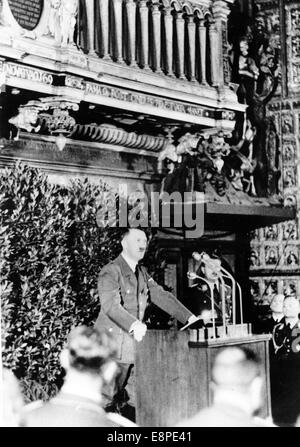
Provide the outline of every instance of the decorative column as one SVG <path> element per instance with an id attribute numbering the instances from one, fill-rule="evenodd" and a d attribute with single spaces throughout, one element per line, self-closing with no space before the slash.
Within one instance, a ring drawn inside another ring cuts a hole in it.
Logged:
<path id="1" fill-rule="evenodd" d="M 195 51 L 196 29 L 196 25 L 194 21 L 194 17 L 195 16 L 191 15 L 187 17 L 188 21 L 187 25 L 188 31 L 189 49 L 188 53 L 189 69 L 190 72 L 189 75 L 191 83 L 196 81 L 195 72 Z"/>
<path id="2" fill-rule="evenodd" d="M 218 55 L 219 55 L 218 34 L 218 32 L 214 22 L 210 22 L 212 23 L 209 23 L 209 28 L 210 50 L 210 62 L 211 76 L 212 86 L 217 86 L 220 84 L 219 79 L 219 73 L 218 75 L 219 65 L 220 65 Z"/>
<path id="3" fill-rule="evenodd" d="M 108 5 L 109 0 L 98 0 L 99 4 L 100 26 L 101 24 L 101 36 L 102 54 L 103 59 L 108 60 L 110 59 L 109 50 L 109 3 Z"/>
<path id="4" fill-rule="evenodd" d="M 135 21 L 136 13 L 136 4 L 134 0 L 126 0 L 127 21 L 128 27 L 128 46 L 129 64 L 130 66 L 135 67 L 137 66 L 136 57 L 136 25 Z"/>
<path id="5" fill-rule="evenodd" d="M 219 84 L 222 85 L 230 82 L 230 70 L 228 58 L 228 41 L 227 30 L 228 16 L 230 11 L 228 7 L 226 2 L 222 0 L 218 0 L 213 3 L 212 10 L 216 25 L 217 32 L 218 36 L 218 58 L 219 64 L 218 68 L 219 80 Z"/>
<path id="6" fill-rule="evenodd" d="M 117 62 L 122 63 L 124 63 L 122 55 L 122 40 L 123 36 L 122 21 L 122 0 L 112 0 L 114 15 L 114 30 L 113 37 L 115 41 L 115 55 Z"/>
<path id="7" fill-rule="evenodd" d="M 181 79 L 185 80 L 186 78 L 184 74 L 184 26 L 185 22 L 182 16 L 184 12 L 180 11 L 176 13 L 176 27 L 177 45 L 178 67 L 178 75 L 179 79 Z"/>
<path id="8" fill-rule="evenodd" d="M 174 77 L 173 68 L 173 17 L 171 13 L 171 7 L 165 7 L 163 11 L 164 17 L 165 38 L 166 40 L 166 49 L 165 62 L 166 74 L 171 77 Z"/>
<path id="9" fill-rule="evenodd" d="M 206 76 L 206 27 L 204 23 L 204 19 L 200 19 L 198 23 L 199 48 L 200 54 L 200 59 L 199 57 L 200 65 L 200 70 L 199 70 L 201 77 L 201 84 L 203 85 L 207 85 Z"/>
<path id="10" fill-rule="evenodd" d="M 159 8 L 159 3 L 156 1 L 152 3 L 151 11 L 152 11 L 153 34 L 153 70 L 157 73 L 162 73 L 160 61 L 161 59 L 161 24 L 160 22 L 161 18 L 161 14 Z"/>
<path id="11" fill-rule="evenodd" d="M 142 68 L 149 71 L 149 32 L 148 13 L 147 0 L 140 0 L 139 3 L 140 24 L 141 26 L 141 56 L 140 54 Z"/>
<path id="12" fill-rule="evenodd" d="M 85 0 L 85 4 L 87 17 L 87 24 L 88 30 L 87 30 L 89 53 L 91 55 L 96 55 L 95 50 L 95 43 L 94 39 L 95 27 L 95 19 L 94 14 L 95 8 L 94 1 L 92 0 Z"/>

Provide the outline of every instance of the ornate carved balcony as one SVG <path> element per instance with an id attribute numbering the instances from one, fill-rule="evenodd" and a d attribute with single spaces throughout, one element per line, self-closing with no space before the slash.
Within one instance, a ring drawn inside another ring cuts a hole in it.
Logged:
<path id="1" fill-rule="evenodd" d="M 230 71 L 227 52 L 227 17 L 232 0 L 197 0 L 187 1 L 175 0 L 65 0 L 61 2 L 32 2 L 29 13 L 27 2 L 3 0 L 0 12 L 0 55 L 3 59 L 0 69 L 3 84 L 49 95 L 69 96 L 85 102 L 157 117 L 170 119 L 175 125 L 187 123 L 199 125 L 203 128 L 221 128 L 229 132 L 234 128 L 235 112 L 245 110 L 245 106 L 238 103 L 234 85 L 230 83 Z"/>

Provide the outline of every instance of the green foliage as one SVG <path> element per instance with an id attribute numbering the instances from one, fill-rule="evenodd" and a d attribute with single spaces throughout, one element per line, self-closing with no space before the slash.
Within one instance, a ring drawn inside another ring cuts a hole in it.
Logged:
<path id="1" fill-rule="evenodd" d="M 12 369 L 21 380 L 23 384 L 27 400 L 44 399 L 54 394 L 61 382 L 63 375 L 59 360 L 60 352 L 72 327 L 82 323 L 92 324 L 99 311 L 99 302 L 97 292 L 97 275 L 101 267 L 120 253 L 116 230 L 107 227 L 99 228 L 96 222 L 96 214 L 99 207 L 110 208 L 107 199 L 108 186 L 103 183 L 93 185 L 87 181 L 75 181 L 68 187 L 50 184 L 44 174 L 19 162 L 12 169 L 6 169 L 0 173 L 0 288 L 1 296 L 3 359 L 4 365 Z"/>

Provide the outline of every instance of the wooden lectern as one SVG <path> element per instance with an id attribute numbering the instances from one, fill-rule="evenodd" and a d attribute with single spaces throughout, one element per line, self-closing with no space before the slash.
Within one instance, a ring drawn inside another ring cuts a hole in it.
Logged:
<path id="1" fill-rule="evenodd" d="M 149 330 L 142 341 L 136 344 L 136 385 L 137 399 L 136 406 L 137 424 L 141 426 L 164 427 L 171 427 L 181 420 L 190 417 L 203 408 L 210 405 L 212 397 L 210 387 L 212 363 L 219 350 L 228 346 L 235 346 L 246 347 L 253 350 L 261 359 L 262 367 L 262 375 L 264 379 L 263 406 L 259 415 L 263 417 L 271 416 L 269 365 L 269 335 L 251 335 L 238 338 L 232 338 L 214 339 L 201 342 L 190 342 L 190 331 L 162 330 Z"/>

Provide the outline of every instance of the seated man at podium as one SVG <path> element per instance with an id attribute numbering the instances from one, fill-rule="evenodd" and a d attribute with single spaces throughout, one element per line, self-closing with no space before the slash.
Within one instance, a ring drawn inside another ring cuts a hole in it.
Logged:
<path id="1" fill-rule="evenodd" d="M 121 239 L 122 252 L 116 259 L 104 266 L 100 272 L 98 280 L 98 291 L 100 299 L 101 309 L 95 324 L 98 328 L 106 328 L 116 337 L 118 345 L 118 357 L 120 373 L 117 380 L 115 392 L 110 410 L 119 411 L 127 404 L 127 410 L 131 412 L 122 413 L 130 418 L 134 419 L 135 389 L 133 367 L 135 359 L 135 341 L 140 342 L 148 329 L 145 320 L 146 310 L 149 304 L 153 303 L 183 324 L 198 320 L 172 293 L 166 291 L 154 281 L 147 272 L 144 266 L 139 265 L 145 254 L 147 246 L 147 237 L 144 230 L 136 228 L 124 229 Z"/>
<path id="2" fill-rule="evenodd" d="M 190 287 L 188 289 L 187 295 L 183 302 L 188 309 L 196 315 L 202 317 L 200 321 L 193 324 L 190 329 L 192 329 L 201 327 L 201 323 L 205 325 L 211 324 L 213 312 L 215 319 L 215 324 L 222 325 L 223 319 L 222 297 L 222 293 L 224 294 L 225 302 L 225 316 L 227 323 L 231 317 L 231 287 L 221 280 L 222 276 L 222 268 L 221 259 L 214 255 L 210 256 L 206 253 L 201 253 L 201 254 L 194 252 L 192 255 L 196 261 L 201 261 L 196 273 L 190 272 L 188 273 L 188 277 L 195 280 L 194 284 Z"/>

